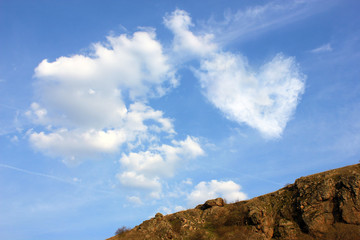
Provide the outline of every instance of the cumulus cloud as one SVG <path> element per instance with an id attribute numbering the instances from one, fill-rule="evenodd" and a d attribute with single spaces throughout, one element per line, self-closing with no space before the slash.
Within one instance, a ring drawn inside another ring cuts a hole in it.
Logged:
<path id="1" fill-rule="evenodd" d="M 25 115 L 40 127 L 28 131 L 27 135 L 34 148 L 52 157 L 62 157 L 67 164 L 77 164 L 84 159 L 104 154 L 121 153 L 120 163 L 123 171 L 116 175 L 121 184 L 133 189 L 141 189 L 149 192 L 151 197 L 158 198 L 162 195 L 163 178 L 174 177 L 177 168 L 190 159 L 205 155 L 197 138 L 189 136 L 184 140 L 174 140 L 175 132 L 172 119 L 165 117 L 163 112 L 149 107 L 149 99 L 162 96 L 178 85 L 175 62 L 181 62 L 194 58 L 200 60 L 200 66 L 195 72 L 201 84 L 204 96 L 230 119 L 240 124 L 244 123 L 258 130 L 266 137 L 279 137 L 295 109 L 300 96 L 304 90 L 304 77 L 301 73 L 294 59 L 278 54 L 273 60 L 256 70 L 251 69 L 245 58 L 240 55 L 221 50 L 215 35 L 210 32 L 194 32 L 190 29 L 195 27 L 188 13 L 182 10 L 176 10 L 164 18 L 164 23 L 174 34 L 172 49 L 165 53 L 161 44 L 157 39 L 153 29 L 144 29 L 131 35 L 109 36 L 106 42 L 93 44 L 91 53 L 60 57 L 53 61 L 45 59 L 36 67 L 34 76 L 36 80 L 35 88 L 36 98 Z M 224 182 L 214 180 L 208 183 L 202 181 L 189 196 L 196 202 L 221 195 L 230 201 L 243 199 L 247 196 L 240 191 L 240 186 L 231 181 Z M 254 9 L 249 15 L 263 14 L 261 9 Z M 170 144 L 163 144 L 164 137 Z M 128 200 L 136 202 L 136 197 Z"/>
<path id="2" fill-rule="evenodd" d="M 184 54 L 204 56 L 216 50 L 217 48 L 216 44 L 213 43 L 212 40 L 214 36 L 208 33 L 200 35 L 196 35 L 188 29 L 193 26 L 190 15 L 186 11 L 177 9 L 169 15 L 164 18 L 164 22 L 167 27 L 172 31 L 174 35 L 173 46 L 173 50 L 178 54 Z"/>
<path id="3" fill-rule="evenodd" d="M 208 182 L 203 181 L 196 185 L 191 193 L 187 197 L 189 205 L 192 206 L 203 203 L 207 200 L 216 198 L 221 197 L 225 199 L 230 202 L 243 200 L 247 199 L 247 195 L 241 191 L 241 186 L 232 181 L 224 181 L 212 180 Z"/>
<path id="4" fill-rule="evenodd" d="M 163 52 L 162 45 L 156 39 L 154 31 L 145 31 L 135 32 L 132 37 L 123 34 L 117 37 L 107 37 L 107 42 L 93 44 L 93 52 L 90 56 L 82 55 L 76 55 L 69 57 L 61 57 L 52 62 L 50 62 L 46 59 L 41 62 L 35 70 L 35 77 L 41 80 L 41 84 L 45 85 L 44 90 L 51 91 L 45 96 L 52 99 L 61 97 L 64 92 L 72 91 L 67 95 L 70 95 L 78 101 L 85 100 L 98 94 L 103 97 L 107 96 L 115 89 L 121 92 L 116 94 L 128 93 L 132 99 L 148 96 L 164 95 L 167 87 L 177 86 L 177 82 L 174 71 L 168 62 L 168 58 Z M 54 85 L 60 86 L 60 90 L 54 89 Z M 86 93 L 91 96 L 86 97 Z"/>
<path id="5" fill-rule="evenodd" d="M 133 36 L 121 35 L 117 37 L 107 37 L 107 42 L 93 44 L 91 53 L 87 55 L 76 55 L 68 57 L 60 57 L 52 62 L 46 59 L 41 62 L 35 70 L 37 102 L 32 103 L 25 115 L 35 123 L 47 127 L 46 130 L 30 132 L 29 139 L 35 148 L 51 156 L 63 157 L 67 163 L 74 163 L 79 162 L 81 158 L 90 157 L 98 153 L 113 153 L 119 150 L 122 145 L 127 144 L 134 148 L 143 141 L 156 140 L 156 133 L 176 134 L 173 128 L 172 120 L 163 117 L 163 112 L 155 110 L 145 104 L 148 98 L 162 96 L 169 89 L 177 85 L 175 72 L 155 35 L 154 30 L 143 31 L 135 32 Z M 126 102 L 131 102 L 128 108 Z"/>
<path id="6" fill-rule="evenodd" d="M 134 188 L 139 190 L 143 190 L 150 191 L 150 196 L 154 198 L 159 198 L 160 196 L 162 186 L 158 177 L 152 177 L 152 178 L 144 176 L 143 174 L 138 174 L 137 172 L 131 171 L 127 171 L 117 175 L 117 177 L 122 184 L 127 187 Z"/>
<path id="7" fill-rule="evenodd" d="M 93 52 L 89 55 L 76 55 L 69 57 L 61 57 L 52 62 L 45 59 L 35 68 L 35 76 L 37 80 L 36 93 L 46 114 L 53 116 L 49 121 L 54 125 L 58 125 L 74 127 L 93 127 L 100 128 L 116 126 L 127 111 L 124 101 L 128 95 L 132 101 L 145 100 L 150 97 L 165 95 L 166 90 L 177 85 L 177 81 L 173 68 L 168 62 L 168 58 L 163 52 L 161 44 L 156 40 L 154 32 L 137 32 L 131 37 L 122 34 L 118 37 L 108 37 L 106 43 L 97 43 L 93 45 Z M 37 106 L 32 106 L 33 113 Z"/>
<path id="8" fill-rule="evenodd" d="M 107 42 L 93 44 L 91 53 L 60 57 L 53 61 L 45 59 L 36 67 L 34 76 L 36 80 L 35 88 L 36 98 L 25 115 L 39 127 L 29 130 L 27 135 L 32 146 L 43 153 L 52 157 L 61 157 L 67 165 L 76 165 L 87 159 L 95 158 L 107 154 L 122 154 L 120 161 L 122 171 L 116 175 L 121 184 L 131 190 L 141 190 L 149 193 L 151 198 L 159 198 L 162 191 L 162 179 L 174 176 L 176 168 L 180 166 L 180 160 L 184 162 L 205 154 L 197 138 L 189 136 L 184 140 L 180 141 L 175 139 L 175 132 L 172 119 L 164 117 L 164 112 L 152 108 L 148 104 L 150 98 L 163 96 L 168 90 L 177 86 L 178 82 L 175 72 L 176 70 L 169 60 L 168 54 L 164 53 L 162 45 L 156 38 L 154 30 L 143 28 L 131 36 L 125 35 L 107 37 Z M 181 34 L 185 32 L 191 22 L 186 22 L 186 13 L 175 12 L 173 17 L 178 19 L 183 17 L 185 22 L 181 26 L 173 25 Z M 173 47 L 178 51 L 182 47 L 194 48 L 191 44 L 196 44 L 197 37 L 189 34 L 186 45 Z M 140 204 L 139 198 L 132 196 L 127 200 Z M 200 41 L 205 41 L 207 37 L 199 37 Z M 164 138 L 170 144 L 162 144 Z"/>
<path id="9" fill-rule="evenodd" d="M 193 159 L 204 154 L 204 152 L 196 138 L 188 136 L 185 140 L 181 141 L 172 140 L 172 145 L 164 144 L 160 146 L 151 146 L 147 151 L 131 152 L 128 154 L 123 154 L 120 160 L 121 164 L 127 169 L 122 173 L 118 174 L 118 178 L 123 185 L 130 185 L 136 188 L 149 189 L 154 197 L 158 197 L 161 191 L 160 184 L 158 180 L 165 177 L 165 178 L 172 177 L 180 163 L 183 164 L 186 160 Z"/>
<path id="10" fill-rule="evenodd" d="M 298 103 L 300 95 L 303 93 L 305 77 L 299 70 L 294 58 L 284 56 L 280 53 L 272 60 L 264 65 L 257 71 L 252 70 L 244 57 L 234 54 L 226 52 L 221 52 L 201 61 L 200 69 L 196 72 L 207 99 L 219 109 L 230 119 L 240 123 L 244 123 L 260 131 L 266 137 L 273 138 L 279 137 L 281 134 Z"/>
<path id="11" fill-rule="evenodd" d="M 85 128 L 81 127 L 73 129 L 69 129 L 65 127 L 53 129 L 47 131 L 33 132 L 29 133 L 29 140 L 35 148 L 51 156 L 58 157 L 63 157 L 65 162 L 69 164 L 73 163 L 75 164 L 85 157 L 90 157 L 99 153 L 116 153 L 122 145 L 126 143 L 134 145 L 139 144 L 143 141 L 147 141 L 155 137 L 151 134 L 162 132 L 170 134 L 175 134 L 171 120 L 163 117 L 163 113 L 141 103 L 133 103 L 129 108 L 122 116 L 118 118 L 118 123 L 109 129 L 98 129 L 94 127 Z M 152 119 L 152 124 L 144 122 Z"/>

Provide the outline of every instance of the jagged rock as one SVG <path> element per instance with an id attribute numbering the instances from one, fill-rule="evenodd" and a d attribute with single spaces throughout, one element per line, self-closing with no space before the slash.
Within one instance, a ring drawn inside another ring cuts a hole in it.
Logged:
<path id="1" fill-rule="evenodd" d="M 164 215 L 160 213 L 156 213 L 155 218 L 162 218 L 163 216 Z"/>
<path id="2" fill-rule="evenodd" d="M 193 209 L 164 216 L 157 214 L 155 218 L 148 220 L 131 230 L 110 238 L 109 240 L 176 239 L 182 240 L 189 239 L 215 240 L 220 239 L 234 240 L 241 239 L 277 239 L 338 240 L 355 240 L 360 239 L 360 164 L 358 164 L 297 179 L 294 184 L 290 184 L 278 191 L 246 201 L 237 202 L 232 204 L 225 204 L 222 198 L 209 200 Z"/>
<path id="3" fill-rule="evenodd" d="M 221 198 L 215 198 L 217 199 L 208 200 L 203 204 L 198 205 L 195 209 L 205 210 L 212 207 L 216 206 L 223 207 L 225 204 L 224 200 Z"/>

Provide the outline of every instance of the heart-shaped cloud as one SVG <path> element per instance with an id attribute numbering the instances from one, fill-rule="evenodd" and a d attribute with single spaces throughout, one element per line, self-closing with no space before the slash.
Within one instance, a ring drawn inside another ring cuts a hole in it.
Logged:
<path id="1" fill-rule="evenodd" d="M 244 123 L 260 131 L 265 138 L 275 138 L 280 137 L 289 119 L 297 106 L 300 97 L 304 90 L 304 83 L 306 76 L 301 73 L 293 57 L 286 58 L 281 53 L 276 56 L 269 62 L 265 64 L 256 72 L 251 70 L 245 58 L 239 55 L 224 52 L 214 54 L 210 57 L 201 61 L 200 70 L 196 71 L 197 75 L 200 80 L 204 93 L 208 100 L 224 113 L 226 117 L 239 123 Z"/>

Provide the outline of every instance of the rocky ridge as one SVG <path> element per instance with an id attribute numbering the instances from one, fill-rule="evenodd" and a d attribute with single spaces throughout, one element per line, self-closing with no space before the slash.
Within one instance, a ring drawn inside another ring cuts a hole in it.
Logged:
<path id="1" fill-rule="evenodd" d="M 107 240 L 119 240 L 123 239 L 132 240 L 154 239 L 208 240 L 225 239 L 229 240 L 242 239 L 331 239 L 353 240 L 360 239 L 360 164 L 354 165 L 299 178 L 295 182 L 275 192 L 254 198 L 250 200 L 227 204 L 221 198 L 209 200 L 195 208 L 164 216 L 159 214 L 128 231 L 125 231 Z"/>

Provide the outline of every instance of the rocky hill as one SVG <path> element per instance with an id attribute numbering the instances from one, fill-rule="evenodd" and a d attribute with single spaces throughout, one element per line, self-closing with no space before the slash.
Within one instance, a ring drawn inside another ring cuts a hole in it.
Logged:
<path id="1" fill-rule="evenodd" d="M 159 213 L 153 218 L 148 220 L 128 231 L 123 232 L 107 240 L 175 239 L 200 240 L 225 239 L 229 240 L 252 239 L 330 239 L 353 240 L 360 239 L 360 164 L 358 164 L 299 178 L 293 183 L 277 191 L 250 200 L 227 204 L 221 199 L 210 200 L 194 209 L 187 210 L 164 216 Z"/>

